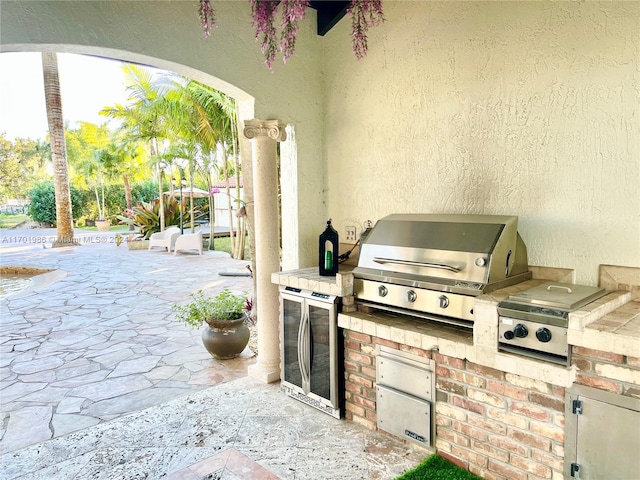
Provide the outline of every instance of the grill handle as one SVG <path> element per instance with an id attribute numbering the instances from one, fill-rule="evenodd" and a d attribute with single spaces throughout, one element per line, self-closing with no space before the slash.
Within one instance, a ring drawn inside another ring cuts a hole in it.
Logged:
<path id="1" fill-rule="evenodd" d="M 425 267 L 441 269 L 450 271 L 454 273 L 459 273 L 461 269 L 451 265 L 445 264 L 441 264 L 426 262 L 420 262 L 404 260 L 391 259 L 378 257 L 374 257 L 373 260 L 374 262 L 382 264 L 392 264 L 412 266 Z"/>

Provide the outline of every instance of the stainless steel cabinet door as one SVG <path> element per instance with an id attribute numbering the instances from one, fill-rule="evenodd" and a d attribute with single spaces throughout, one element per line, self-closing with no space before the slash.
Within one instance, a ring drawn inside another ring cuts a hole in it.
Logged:
<path id="1" fill-rule="evenodd" d="M 640 478 L 640 400 L 582 386 L 574 386 L 568 398 L 566 415 L 565 478 L 578 478 L 582 480 L 631 480 Z"/>
<path id="2" fill-rule="evenodd" d="M 640 478 L 640 413 L 635 411 L 592 399 L 583 399 L 583 413 L 578 417 L 577 463 L 581 465 L 579 478 L 586 480 L 629 480 L 635 478 Z"/>

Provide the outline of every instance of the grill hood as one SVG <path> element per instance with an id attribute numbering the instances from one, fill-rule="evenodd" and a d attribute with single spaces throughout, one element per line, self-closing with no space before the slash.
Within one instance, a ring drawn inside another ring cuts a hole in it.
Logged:
<path id="1" fill-rule="evenodd" d="M 526 280 L 531 276 L 528 270 L 526 246 L 517 231 L 517 216 L 410 214 L 394 214 L 380 219 L 362 241 L 358 265 L 353 271 L 355 278 L 428 289 L 473 295 L 477 295 Z"/>

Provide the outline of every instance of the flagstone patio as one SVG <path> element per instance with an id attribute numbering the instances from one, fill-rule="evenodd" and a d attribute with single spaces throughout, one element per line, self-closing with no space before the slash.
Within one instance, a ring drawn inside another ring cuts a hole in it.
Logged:
<path id="1" fill-rule="evenodd" d="M 203 256 L 142 250 L 132 251 L 111 241 L 109 234 L 80 234 L 83 246 L 53 249 L 31 241 L 15 242 L 11 238 L 50 238 L 56 231 L 25 231 L 1 230 L 0 265 L 45 268 L 66 272 L 51 284 L 0 300 L 0 466 L 4 478 L 81 479 L 89 478 L 254 479 L 359 479 L 392 478 L 417 464 L 427 453 L 410 449 L 395 440 L 346 421 L 338 421 L 284 395 L 277 384 L 266 385 L 246 376 L 246 367 L 256 360 L 249 349 L 240 358 L 222 362 L 212 359 L 204 349 L 197 331 L 174 321 L 170 305 L 187 299 L 190 293 L 200 289 L 216 292 L 224 288 L 252 291 L 252 280 L 244 276 L 219 276 L 219 272 L 246 272 L 246 262 L 234 260 L 222 252 L 206 251 Z"/>

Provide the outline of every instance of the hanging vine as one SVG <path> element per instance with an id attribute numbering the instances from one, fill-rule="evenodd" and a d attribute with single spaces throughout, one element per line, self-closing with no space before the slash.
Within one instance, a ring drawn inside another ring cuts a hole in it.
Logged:
<path id="1" fill-rule="evenodd" d="M 362 59 L 366 54 L 368 49 L 367 36 L 368 29 L 385 21 L 382 9 L 382 0 L 352 0 L 351 4 L 348 10 L 348 14 L 351 18 L 352 22 L 352 38 L 353 50 L 358 60 Z"/>
<path id="2" fill-rule="evenodd" d="M 270 69 L 275 58 L 277 51 L 276 31 L 274 24 L 274 14 L 278 4 L 274 1 L 264 0 L 250 0 L 252 11 L 252 25 L 255 30 L 255 39 L 261 41 L 261 50 L 264 56 L 266 66 Z"/>
<path id="3" fill-rule="evenodd" d="M 279 49 L 283 56 L 285 64 L 294 54 L 299 22 L 304 19 L 306 11 L 310 6 L 310 0 L 249 0 L 251 7 L 252 25 L 255 30 L 255 39 L 261 42 L 261 50 L 264 56 L 266 66 L 271 70 Z M 367 35 L 369 28 L 380 24 L 385 21 L 382 8 L 382 0 L 351 0 L 347 13 L 351 17 L 352 29 L 352 47 L 357 59 L 362 59 L 368 51 Z M 205 38 L 209 37 L 212 29 L 217 23 L 211 0 L 200 0 L 198 13 Z M 277 36 L 274 20 L 276 9 L 282 3 L 282 20 L 280 24 L 281 34 L 279 43 Z"/>
<path id="4" fill-rule="evenodd" d="M 283 10 L 281 27 L 282 31 L 280 49 L 283 53 L 283 61 L 286 63 L 288 59 L 292 57 L 295 51 L 295 44 L 298 31 L 298 22 L 304 18 L 306 10 L 310 5 L 308 0 L 282 0 Z"/>

